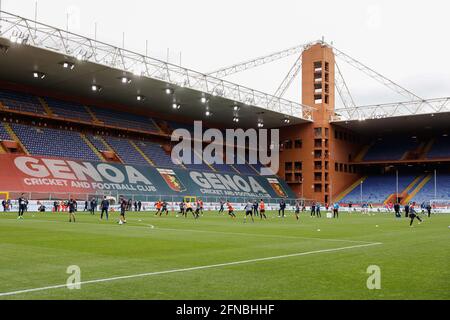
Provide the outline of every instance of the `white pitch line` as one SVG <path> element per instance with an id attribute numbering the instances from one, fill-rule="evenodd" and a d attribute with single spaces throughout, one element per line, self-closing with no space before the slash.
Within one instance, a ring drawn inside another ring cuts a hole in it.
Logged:
<path id="1" fill-rule="evenodd" d="M 70 286 L 73 286 L 89 284 L 107 282 L 128 279 L 159 275 L 200 270 L 222 267 L 228 266 L 245 264 L 280 259 L 323 253 L 333 252 L 378 245 L 383 243 L 370 243 L 368 244 L 364 244 L 344 247 L 328 249 L 297 253 L 292 254 L 260 258 L 230 262 L 217 264 L 170 270 L 137 274 L 133 275 L 123 276 L 84 281 L 76 283 L 71 283 Z M 59 285 L 49 286 L 44 287 L 0 293 L 0 297 L 5 296 L 9 296 L 33 292 L 50 290 L 54 289 L 67 288 L 67 284 L 63 284 Z"/>

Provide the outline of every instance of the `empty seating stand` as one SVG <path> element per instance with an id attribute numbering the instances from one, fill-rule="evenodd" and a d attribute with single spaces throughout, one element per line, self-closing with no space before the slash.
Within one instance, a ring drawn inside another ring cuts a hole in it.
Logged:
<path id="1" fill-rule="evenodd" d="M 437 138 L 433 144 L 431 150 L 427 153 L 427 158 L 432 159 L 446 158 L 450 158 L 450 137 L 446 136 L 442 136 L 442 137 Z"/>
<path id="2" fill-rule="evenodd" d="M 241 174 L 248 175 L 257 175 L 258 173 L 258 172 L 251 168 L 249 165 L 245 164 L 235 164 L 233 165 Z"/>
<path id="3" fill-rule="evenodd" d="M 417 140 L 410 138 L 402 138 L 392 137 L 388 138 L 386 137 L 381 140 L 377 140 L 374 145 L 370 148 L 364 157 L 364 161 L 372 161 L 395 160 L 400 160 L 407 151 L 415 150 L 419 147 L 419 143 Z"/>
<path id="4" fill-rule="evenodd" d="M 166 153 L 162 146 L 156 143 L 147 141 L 143 142 L 135 142 L 136 144 L 148 158 L 150 158 L 157 167 L 166 168 L 182 168 L 182 166 L 175 164 L 172 160 L 170 155 Z"/>
<path id="5" fill-rule="evenodd" d="M 396 193 L 396 175 L 373 175 L 375 176 L 370 176 L 362 183 L 362 201 L 374 204 L 381 204 L 392 194 Z M 351 202 L 354 203 L 361 203 L 361 188 L 359 185 L 345 196 L 340 202 L 347 203 Z M 415 178 L 415 175 L 400 175 L 398 182 L 398 189 L 400 194 Z"/>
<path id="6" fill-rule="evenodd" d="M 54 116 L 57 117 L 66 118 L 75 120 L 79 120 L 87 122 L 92 122 L 93 120 L 91 116 L 83 105 L 65 101 L 55 99 L 51 98 L 45 98 L 45 100 L 52 111 Z"/>
<path id="7" fill-rule="evenodd" d="M 87 134 L 86 137 L 89 141 L 97 150 L 101 152 L 104 151 L 109 151 L 109 149 L 98 136 L 90 135 L 92 134 Z"/>
<path id="8" fill-rule="evenodd" d="M 427 182 L 423 187 L 411 200 L 419 203 L 426 202 L 432 200 L 444 200 L 448 201 L 450 198 L 450 174 L 437 174 L 436 179 L 436 187 L 435 184 L 434 177 Z"/>
<path id="9" fill-rule="evenodd" d="M 155 125 L 151 118 L 144 116 L 127 113 L 109 109 L 105 109 L 91 106 L 90 108 L 97 118 L 100 121 L 107 125 L 115 126 L 124 128 L 135 129 L 151 132 L 159 132 L 159 129 Z"/>
<path id="10" fill-rule="evenodd" d="M 200 157 L 193 151 L 195 150 L 191 150 L 191 164 L 189 164 L 183 163 L 186 168 L 190 170 L 203 171 L 213 171 L 209 166 L 202 161 L 199 164 L 195 164 L 194 161 L 198 161 L 200 162 Z"/>
<path id="11" fill-rule="evenodd" d="M 136 149 L 130 142 L 129 140 L 120 138 L 108 137 L 103 137 L 105 141 L 109 144 L 124 163 L 129 164 L 147 166 L 151 165 L 144 158 Z"/>
<path id="12" fill-rule="evenodd" d="M 0 100 L 5 108 L 7 109 L 24 112 L 32 113 L 37 115 L 41 114 L 43 115 L 47 113 L 44 108 L 40 102 L 37 97 L 24 93 L 0 89 Z"/>
<path id="13" fill-rule="evenodd" d="M 168 121 L 168 124 L 172 130 L 179 129 L 184 129 L 188 130 L 192 135 L 194 132 L 194 126 L 192 122 L 192 124 L 180 123 L 181 122 Z"/>
<path id="14" fill-rule="evenodd" d="M 9 135 L 9 134 L 5 128 L 3 123 L 0 123 L 0 141 L 7 141 L 12 140 L 10 136 Z"/>
<path id="15" fill-rule="evenodd" d="M 212 166 L 217 172 L 226 173 L 237 173 L 237 171 L 230 165 L 225 163 L 223 164 L 212 164 Z"/>
<path id="16" fill-rule="evenodd" d="M 41 155 L 95 161 L 99 161 L 98 157 L 95 154 L 86 144 L 78 132 L 67 131 L 55 129 L 36 127 L 19 124 L 12 124 L 11 126 L 15 133 L 29 152 L 33 155 Z"/>
<path id="17" fill-rule="evenodd" d="M 260 173 L 254 170 L 247 162 L 243 164 L 238 164 L 238 160 L 239 158 L 237 154 L 235 154 L 234 168 L 236 168 L 241 174 L 250 175 L 257 175 Z M 244 160 L 245 159 L 241 159 L 240 162 L 243 162 Z M 248 154 L 247 157 L 248 159 Z"/>

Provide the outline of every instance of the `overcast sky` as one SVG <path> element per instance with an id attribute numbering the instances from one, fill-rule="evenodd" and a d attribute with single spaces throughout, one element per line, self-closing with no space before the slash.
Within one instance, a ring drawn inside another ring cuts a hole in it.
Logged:
<path id="1" fill-rule="evenodd" d="M 353 0 L 344 1 L 330 0 L 315 1 L 285 0 L 129 0 L 125 1 L 117 0 L 38 0 L 38 20 L 64 29 L 69 12 L 69 30 L 93 38 L 96 21 L 98 26 L 97 39 L 116 45 L 122 45 L 122 32 L 125 32 L 125 47 L 145 54 L 145 40 L 149 42 L 149 55 L 166 60 L 168 47 L 170 51 L 169 61 L 179 64 L 181 55 L 181 65 L 204 72 L 324 37 L 328 41 L 333 41 L 336 47 L 424 98 L 450 96 L 450 18 L 450 1 L 440 0 L 417 1 L 405 0 L 375 1 Z M 399 101 L 404 99 L 340 62 L 340 67 L 357 104 L 362 105 Z M 291 57 L 275 63 L 227 78 L 232 81 L 270 93 L 274 92 L 296 58 Z M 35 0 L 1 0 L 3 10 L 34 19 Z M 300 79 L 297 79 L 286 94 L 286 98 L 299 102 L 301 96 Z"/>

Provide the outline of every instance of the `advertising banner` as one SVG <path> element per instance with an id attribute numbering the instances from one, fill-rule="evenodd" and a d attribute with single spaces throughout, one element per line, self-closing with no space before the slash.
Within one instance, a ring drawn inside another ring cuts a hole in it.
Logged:
<path id="1" fill-rule="evenodd" d="M 60 159 L 47 157 L 5 154 L 0 156 L 0 191 L 9 192 L 69 193 L 76 194 L 128 194 L 197 196 L 238 197 L 266 198 L 295 197 L 286 183 L 276 177 L 200 171 L 177 169 L 158 168 L 147 166 L 139 166 L 76 160 Z"/>

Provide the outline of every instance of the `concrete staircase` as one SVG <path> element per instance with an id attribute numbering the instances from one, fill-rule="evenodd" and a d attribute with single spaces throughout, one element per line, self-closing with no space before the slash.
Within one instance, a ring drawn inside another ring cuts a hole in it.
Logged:
<path id="1" fill-rule="evenodd" d="M 238 171 L 237 167 L 236 169 L 233 165 L 230 165 L 235 172 L 239 174 L 242 174 Z"/>
<path id="2" fill-rule="evenodd" d="M 85 134 L 80 133 L 80 135 L 82 139 L 96 155 L 99 159 L 100 161 L 105 162 L 106 160 L 103 156 L 97 149 L 89 140 L 85 135 Z"/>
<path id="3" fill-rule="evenodd" d="M 100 136 L 96 136 L 96 137 L 105 147 L 106 151 L 110 152 L 115 155 L 113 156 L 117 159 L 113 159 L 118 162 L 123 164 L 125 163 L 120 157 L 114 150 L 107 142 L 105 142 L 107 141 Z"/>
<path id="4" fill-rule="evenodd" d="M 152 118 L 150 118 L 150 120 L 155 127 L 157 128 L 159 133 L 168 133 L 163 130 L 162 129 L 158 123 Z"/>
<path id="5" fill-rule="evenodd" d="M 417 185 L 422 178 L 423 180 L 423 175 L 417 177 L 402 191 L 404 192 L 401 192 L 406 194 L 410 192 L 413 188 L 413 187 L 417 186 Z"/>
<path id="6" fill-rule="evenodd" d="M 134 141 L 129 140 L 130 143 L 141 155 L 151 166 L 155 166 L 153 162 L 139 147 Z"/>
<path id="7" fill-rule="evenodd" d="M 335 202 L 339 202 L 340 201 L 352 191 L 368 178 L 369 177 L 365 176 L 356 181 L 342 192 L 335 197 L 334 200 Z"/>
<path id="8" fill-rule="evenodd" d="M 414 188 L 419 182 L 424 177 L 422 176 L 417 176 L 403 191 L 399 192 L 398 197 L 399 198 L 401 203 L 403 202 L 403 199 L 407 197 L 410 190 Z M 391 202 L 393 203 L 397 201 L 397 195 L 394 193 L 387 197 L 383 203 L 385 205 Z"/>
<path id="9" fill-rule="evenodd" d="M 93 121 L 93 122 L 97 123 L 101 123 L 94 113 L 88 106 L 84 106 L 84 107 L 91 117 L 92 117 Z"/>
<path id="10" fill-rule="evenodd" d="M 40 97 L 38 97 L 38 99 L 45 111 L 49 116 L 53 116 L 54 115 L 53 110 L 52 110 L 44 99 Z"/>
<path id="11" fill-rule="evenodd" d="M 432 138 L 425 146 L 422 151 L 421 155 L 421 159 L 426 158 L 426 155 L 429 153 L 435 142 L 434 138 L 433 140 Z"/>
<path id="12" fill-rule="evenodd" d="M 363 161 L 363 160 L 365 156 L 369 150 L 374 144 L 374 142 L 370 143 L 372 144 L 366 145 L 365 145 L 355 157 L 353 160 L 355 162 L 359 162 Z"/>
<path id="13" fill-rule="evenodd" d="M 207 166 L 214 172 L 218 171 L 211 165 L 207 163 L 202 160 L 203 163 Z M 197 153 L 196 153 L 194 149 L 192 149 L 192 152 L 196 154 L 199 158 L 202 158 L 202 156 Z"/>
<path id="14" fill-rule="evenodd" d="M 21 151 L 26 154 L 29 155 L 30 155 L 29 151 L 26 148 L 22 143 L 11 127 L 8 123 L 4 123 L 4 126 L 9 135 L 12 139 L 12 140 L 16 142 L 22 150 Z"/>
<path id="15" fill-rule="evenodd" d="M 155 125 L 162 133 L 169 134 L 169 136 L 172 132 L 172 129 L 166 121 L 158 119 L 158 120 L 152 118 L 152 120 Z"/>
<path id="16" fill-rule="evenodd" d="M 432 176 L 433 175 L 429 174 L 425 176 L 421 176 L 421 180 L 420 181 L 412 191 L 406 196 L 402 202 L 402 204 L 405 204 L 411 201 L 422 188 L 431 180 Z"/>

